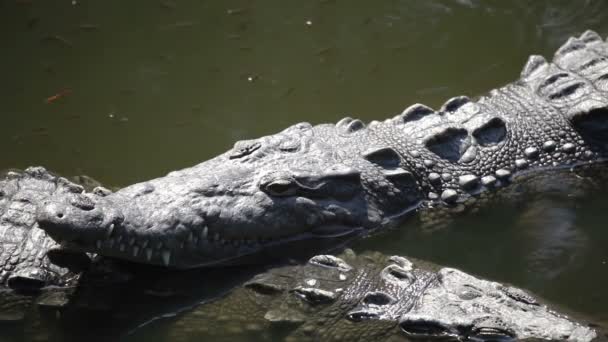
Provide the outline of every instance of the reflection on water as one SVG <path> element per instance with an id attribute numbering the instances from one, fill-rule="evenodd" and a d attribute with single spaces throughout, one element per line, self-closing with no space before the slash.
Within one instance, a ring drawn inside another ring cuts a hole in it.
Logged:
<path id="1" fill-rule="evenodd" d="M 417 101 L 437 107 L 450 96 L 479 94 L 516 78 L 529 53 L 548 55 L 568 37 L 589 28 L 608 35 L 608 4 L 604 1 L 401 0 L 377 1 L 318 0 L 314 1 L 276 0 L 261 2 L 249 0 L 211 1 L 79 1 L 0 0 L 0 39 L 2 43 L 0 92 L 3 133 L 0 137 L 0 169 L 41 164 L 66 175 L 87 173 L 109 185 L 123 185 L 157 176 L 199 162 L 229 148 L 235 140 L 270 134 L 298 121 L 333 122 L 348 114 L 368 120 L 385 118 Z M 608 234 L 604 228 L 606 200 L 601 195 L 558 197 L 487 210 L 457 221 L 449 229 L 431 234 L 420 232 L 414 224 L 359 242 L 357 249 L 373 249 L 415 256 L 530 289 L 559 304 L 607 322 Z M 11 336 L 17 341 L 20 335 L 18 327 Z M 153 310 L 141 317 L 154 317 Z"/>
<path id="2" fill-rule="evenodd" d="M 527 258 L 528 270 L 534 276 L 540 276 L 550 280 L 557 278 L 561 273 L 566 272 L 570 269 L 577 267 L 576 262 L 582 258 L 588 246 L 588 238 L 584 231 L 576 226 L 576 214 L 573 209 L 561 207 L 554 201 L 541 201 L 534 203 L 534 207 L 521 214 L 519 223 L 526 234 L 526 240 L 530 246 Z"/>

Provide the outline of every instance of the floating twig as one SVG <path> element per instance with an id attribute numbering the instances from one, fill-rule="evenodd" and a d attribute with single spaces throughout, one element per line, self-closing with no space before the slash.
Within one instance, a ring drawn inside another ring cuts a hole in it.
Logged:
<path id="1" fill-rule="evenodd" d="M 67 96 L 73 92 L 69 89 L 64 89 L 56 94 L 49 97 L 45 99 L 45 103 L 50 104 L 51 104 Z"/>

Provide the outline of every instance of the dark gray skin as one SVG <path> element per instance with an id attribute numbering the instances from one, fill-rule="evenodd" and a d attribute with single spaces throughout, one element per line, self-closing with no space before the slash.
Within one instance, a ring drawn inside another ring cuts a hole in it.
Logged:
<path id="1" fill-rule="evenodd" d="M 38 227 L 35 217 L 38 206 L 52 196 L 63 196 L 68 193 L 76 195 L 85 191 L 103 192 L 108 191 L 98 186 L 98 182 L 86 176 L 73 177 L 74 182 L 62 177 L 57 176 L 40 167 L 30 167 L 23 171 L 17 170 L 0 172 L 0 322 L 18 322 L 27 326 L 27 320 L 32 321 L 31 316 L 36 316 L 40 307 L 60 308 L 66 306 L 75 289 L 84 282 L 91 282 L 99 286 L 112 282 L 124 281 L 129 277 L 121 268 L 116 266 L 109 260 L 93 260 L 86 254 L 66 251 Z M 87 275 L 83 278 L 83 270 L 88 270 Z M 34 326 L 33 333 L 37 330 Z"/>
<path id="2" fill-rule="evenodd" d="M 426 340 L 437 337 L 443 340 L 488 341 L 536 338 L 545 340 L 596 341 L 601 339 L 599 327 L 593 328 L 577 315 L 566 316 L 564 311 L 545 304 L 530 294 L 510 286 L 480 279 L 457 270 L 411 259 L 368 252 L 357 255 L 349 249 L 339 256 L 319 255 L 300 265 L 265 267 L 212 268 L 178 271 L 133 264 L 135 276 L 126 282 L 103 283 L 98 279 L 85 280 L 90 274 L 85 271 L 76 288 L 45 287 L 36 299 L 0 290 L 0 320 L 19 320 L 18 324 L 3 324 L 0 340 L 105 341 L 123 340 L 143 341 L 154 340 L 181 341 L 204 340 L 221 341 L 256 340 L 279 341 L 329 340 L 369 341 Z"/>
<path id="3" fill-rule="evenodd" d="M 413 216 L 418 212 L 444 211 L 468 205 L 476 199 L 507 188 L 521 177 L 575 166 L 604 163 L 608 158 L 608 44 L 594 32 L 588 31 L 578 38 L 572 38 L 557 51 L 551 64 L 539 55 L 530 57 L 518 80 L 472 102 L 465 96 L 452 98 L 437 111 L 420 104 L 413 105 L 394 118 L 367 125 L 347 117 L 336 124 L 297 124 L 277 134 L 247 141 L 240 141 L 228 152 L 188 169 L 173 172 L 164 177 L 133 185 L 111 194 L 69 194 L 54 196 L 38 212 L 39 225 L 67 248 L 144 263 L 179 268 L 188 268 L 250 261 L 251 255 L 297 241 L 318 241 L 362 235 Z"/>
<path id="4" fill-rule="evenodd" d="M 81 193 L 85 191 L 83 187 L 62 177 L 58 177 L 39 167 L 32 167 L 22 171 L 8 171 L 0 174 L 0 286 L 9 287 L 15 290 L 34 290 L 50 285 L 67 286 L 76 282 L 77 275 L 65 266 L 52 261 L 48 254 L 59 250 L 60 246 L 43 231 L 39 228 L 35 217 L 38 206 L 52 196 L 62 196 L 69 194 Z M 69 256 L 75 263 L 89 260 L 85 254 Z"/>
<path id="5" fill-rule="evenodd" d="M 258 333 L 262 336 L 269 336 L 278 331 L 269 327 L 290 325 L 289 339 L 312 340 L 342 337 L 350 340 L 371 338 L 375 340 L 409 338 L 428 338 L 432 335 L 461 340 L 480 340 L 497 337 L 512 338 L 532 337 L 560 340 L 567 335 L 574 341 L 589 341 L 597 334 L 593 331 L 562 315 L 557 315 L 520 290 L 478 279 L 453 269 L 443 269 L 420 261 L 413 266 L 403 258 L 370 253 L 357 257 L 350 251 L 343 255 L 341 260 L 331 256 L 318 256 L 306 265 L 282 267 L 262 273 L 229 295 L 197 309 L 195 314 L 182 316 L 175 328 L 168 331 L 172 339 L 200 334 L 225 336 L 231 332 Z M 116 284 L 127 284 L 129 277 L 111 263 L 104 271 L 102 261 L 96 260 L 84 275 L 56 264 L 48 255 L 59 246 L 37 227 L 33 214 L 38 206 L 52 196 L 72 196 L 76 199 L 86 195 L 88 190 L 96 196 L 106 196 L 110 191 L 100 187 L 87 189 L 64 178 L 56 176 L 39 167 L 7 173 L 0 183 L 1 194 L 0 221 L 4 230 L 4 240 L 0 247 L 5 262 L 2 271 L 10 288 L 0 288 L 0 321 L 18 321 L 25 325 L 23 335 L 42 337 L 70 335 L 76 318 L 92 316 L 119 305 L 115 303 L 100 307 L 100 302 L 111 302 L 125 287 L 118 286 L 117 293 L 113 292 Z M 120 334 L 156 314 L 161 316 L 176 309 L 164 299 L 159 306 L 142 313 L 133 308 L 123 308 L 134 321 L 111 321 L 113 325 L 123 324 L 104 337 Z M 165 296 L 175 291 L 176 278 L 161 275 L 173 286 L 146 291 Z M 208 280 L 205 275 L 188 280 L 182 285 L 189 297 L 190 287 Z M 57 324 L 56 317 L 64 317 L 60 322 L 71 328 L 67 331 L 52 329 L 44 324 Z M 78 264 L 83 255 L 71 254 L 63 257 Z M 224 328 L 220 330 L 209 330 L 216 319 Z M 36 296 L 19 294 L 24 290 L 36 290 Z M 89 334 L 91 330 L 79 331 L 75 335 Z M 90 274 L 103 271 L 102 277 Z M 176 297 L 182 299 L 184 294 L 180 292 Z M 100 330 L 110 329 L 102 324 Z M 318 329 L 322 322 L 325 329 Z M 199 324 L 202 318 L 207 324 Z M 199 329 L 208 329 L 203 334 Z"/>
<path id="6" fill-rule="evenodd" d="M 498 283 L 480 279 L 455 269 L 409 260 L 399 256 L 388 257 L 379 253 L 364 253 L 358 256 L 348 249 L 340 258 L 323 254 L 313 257 L 307 264 L 275 268 L 258 275 L 223 298 L 200 306 L 176 319 L 168 327 L 166 339 L 172 341 L 199 339 L 253 340 L 324 341 L 450 340 L 455 341 L 509 341 L 531 339 L 558 341 L 583 341 L 600 340 L 594 330 L 554 311 L 523 290 Z"/>

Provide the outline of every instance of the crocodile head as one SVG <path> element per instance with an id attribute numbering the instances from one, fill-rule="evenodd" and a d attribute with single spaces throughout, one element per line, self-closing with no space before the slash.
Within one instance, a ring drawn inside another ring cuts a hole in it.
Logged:
<path id="1" fill-rule="evenodd" d="M 356 134 L 339 138 L 334 125 L 313 126 L 303 122 L 276 134 L 254 140 L 237 142 L 232 150 L 191 168 L 173 172 L 164 177 L 131 186 L 107 195 L 103 191 L 54 197 L 38 211 L 38 223 L 49 235 L 69 248 L 139 262 L 185 268 L 209 265 L 246 262 L 253 258 L 242 257 L 313 240 L 336 241 L 379 227 L 386 218 L 397 214 L 394 208 L 414 208 L 420 200 L 416 183 L 406 170 L 391 170 L 388 177 L 359 151 L 345 153 L 357 138 Z M 387 177 L 402 180 L 398 182 L 387 182 Z"/>
<path id="2" fill-rule="evenodd" d="M 470 341 L 595 341 L 600 332 L 573 318 L 555 311 L 524 290 L 479 278 L 451 268 L 445 268 L 428 262 L 371 252 L 356 254 L 351 250 L 346 250 L 340 256 L 316 255 L 306 263 L 272 268 L 255 276 L 212 303 L 198 306 L 178 318 L 178 323 L 168 327 L 167 335 L 170 340 L 187 340 L 195 336 L 200 340 L 217 340 L 219 335 L 226 340 L 257 340 L 268 336 L 268 331 L 281 330 L 281 340 L 296 341 Z"/>

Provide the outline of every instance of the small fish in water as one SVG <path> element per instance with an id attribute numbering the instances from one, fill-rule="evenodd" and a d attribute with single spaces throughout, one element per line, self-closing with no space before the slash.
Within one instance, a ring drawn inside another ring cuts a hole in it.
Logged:
<path id="1" fill-rule="evenodd" d="M 69 89 L 64 89 L 58 93 L 45 99 L 45 101 L 47 104 L 51 104 L 59 100 L 72 93 L 73 92 Z"/>

